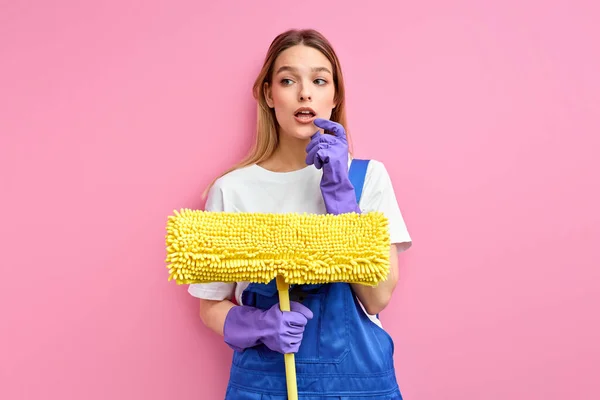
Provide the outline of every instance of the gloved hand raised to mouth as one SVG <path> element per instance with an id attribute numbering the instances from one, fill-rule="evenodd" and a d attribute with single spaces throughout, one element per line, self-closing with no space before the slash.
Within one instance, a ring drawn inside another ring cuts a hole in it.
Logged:
<path id="1" fill-rule="evenodd" d="M 345 129 L 341 124 L 329 120 L 317 118 L 312 122 L 318 127 L 332 132 L 332 134 L 322 134 L 318 132 L 313 135 L 306 149 L 306 163 L 324 171 L 320 185 L 327 212 L 333 214 L 337 214 L 353 212 L 359 213 L 361 212 L 356 200 L 355 190 L 349 179 L 348 172 L 348 160 L 349 152 Z"/>
<path id="2" fill-rule="evenodd" d="M 290 301 L 290 311 L 281 311 L 278 303 L 274 305 L 268 310 L 264 310 L 249 306 L 235 306 L 231 308 L 226 317 L 224 327 L 224 340 L 233 350 L 242 351 L 247 348 L 263 343 L 270 349 L 283 354 L 290 353 L 297 353 L 301 343 L 305 327 L 309 319 L 313 319 L 313 314 L 310 309 L 297 302 Z"/>

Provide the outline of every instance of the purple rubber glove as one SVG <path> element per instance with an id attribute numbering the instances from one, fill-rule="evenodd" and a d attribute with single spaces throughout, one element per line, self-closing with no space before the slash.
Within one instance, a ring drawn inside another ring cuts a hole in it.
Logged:
<path id="1" fill-rule="evenodd" d="M 290 301 L 290 312 L 282 312 L 278 303 L 274 305 L 268 310 L 264 310 L 249 306 L 234 306 L 227 314 L 224 325 L 224 340 L 233 350 L 242 351 L 247 348 L 263 343 L 271 350 L 284 354 L 298 352 L 303 335 L 305 326 L 309 319 L 313 319 L 313 314 L 310 309 L 299 303 Z"/>
<path id="2" fill-rule="evenodd" d="M 313 135 L 306 149 L 306 162 L 309 166 L 314 164 L 317 169 L 323 169 L 323 174 L 320 185 L 327 212 L 333 214 L 339 214 L 352 212 L 361 213 L 360 209 L 356 201 L 356 194 L 348 176 L 348 145 L 345 130 L 341 124 L 329 120 L 317 118 L 313 123 L 318 127 L 328 130 L 333 134 L 322 134 L 318 132 Z"/>

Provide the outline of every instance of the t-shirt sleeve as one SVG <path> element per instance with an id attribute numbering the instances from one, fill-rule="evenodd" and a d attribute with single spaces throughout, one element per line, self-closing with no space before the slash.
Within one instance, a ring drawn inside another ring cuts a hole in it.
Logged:
<path id="1" fill-rule="evenodd" d="M 188 293 L 197 298 L 209 300 L 222 300 L 227 299 L 231 300 L 235 291 L 235 283 L 212 282 L 210 283 L 202 283 L 190 284 L 188 287 Z M 223 191 L 217 181 L 211 188 L 207 196 L 207 200 L 205 206 L 205 211 L 213 211 L 220 212 L 224 211 L 224 198 Z"/>
<path id="2" fill-rule="evenodd" d="M 360 201 L 360 207 L 363 212 L 374 211 L 382 212 L 388 219 L 391 244 L 396 244 L 399 253 L 404 251 L 412 246 L 412 240 L 397 201 L 396 195 L 389 175 L 383 163 L 376 160 L 371 160 L 368 167 L 363 190 L 363 194 Z"/>

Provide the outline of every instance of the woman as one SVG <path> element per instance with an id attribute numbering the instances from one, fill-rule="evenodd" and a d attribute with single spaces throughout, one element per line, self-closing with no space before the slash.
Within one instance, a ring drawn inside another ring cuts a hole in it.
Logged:
<path id="1" fill-rule="evenodd" d="M 189 293 L 200 299 L 200 317 L 209 328 L 221 335 L 234 352 L 226 399 L 286 399 L 286 387 L 283 353 L 295 353 L 299 397 L 303 399 L 338 398 L 401 399 L 393 363 L 393 340 L 383 329 L 377 315 L 388 305 L 398 278 L 397 252 L 406 250 L 412 243 L 401 214 L 390 179 L 383 164 L 375 160 L 360 164 L 350 158 L 347 138 L 344 83 L 339 61 L 328 40 L 315 30 L 291 30 L 278 35 L 270 46 L 262 69 L 254 84 L 254 95 L 258 103 L 257 141 L 246 159 L 216 179 L 210 187 L 205 209 L 211 211 L 287 213 L 334 213 L 380 211 L 389 219 L 391 268 L 388 279 L 374 288 L 356 284 L 298 285 L 291 289 L 291 312 L 280 312 L 275 282 L 265 285 L 245 282 L 198 284 L 189 285 Z"/>

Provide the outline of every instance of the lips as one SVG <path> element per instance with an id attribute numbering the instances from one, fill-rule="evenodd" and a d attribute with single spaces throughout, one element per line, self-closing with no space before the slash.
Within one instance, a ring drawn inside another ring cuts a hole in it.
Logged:
<path id="1" fill-rule="evenodd" d="M 314 120 L 316 116 L 316 112 L 312 109 L 308 107 L 301 107 L 295 111 L 294 116 L 297 121 L 301 123 L 310 123 Z"/>

